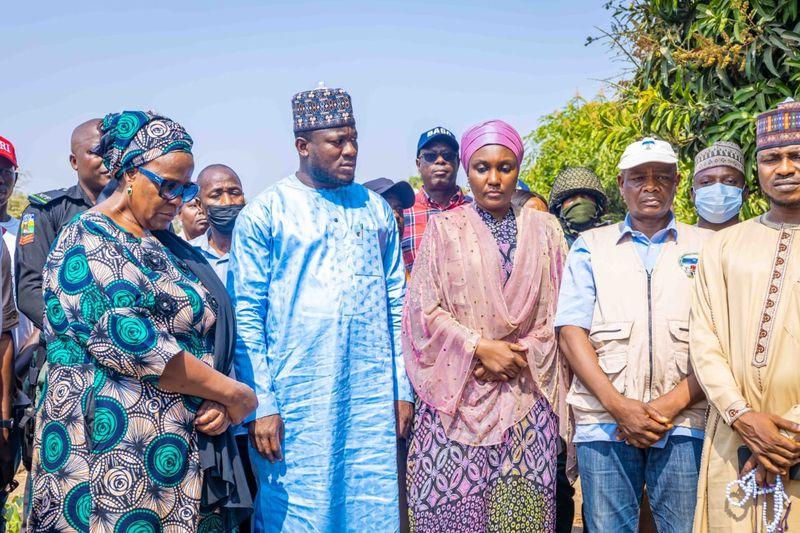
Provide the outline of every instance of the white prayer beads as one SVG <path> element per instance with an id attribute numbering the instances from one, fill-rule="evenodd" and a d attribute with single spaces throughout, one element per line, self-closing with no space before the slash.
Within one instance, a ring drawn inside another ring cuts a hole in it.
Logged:
<path id="1" fill-rule="evenodd" d="M 781 525 L 785 511 L 789 505 L 789 498 L 784 489 L 781 477 L 777 476 L 775 484 L 771 486 L 759 487 L 756 481 L 756 468 L 742 477 L 729 483 L 726 487 L 726 499 L 732 507 L 743 508 L 750 498 L 756 506 L 759 497 L 764 496 L 764 505 L 762 505 L 762 524 L 766 533 L 775 533 L 782 530 Z M 768 520 L 767 507 L 768 495 L 773 494 L 773 517 L 771 521 Z M 732 494 L 736 487 L 744 494 L 738 501 Z"/>

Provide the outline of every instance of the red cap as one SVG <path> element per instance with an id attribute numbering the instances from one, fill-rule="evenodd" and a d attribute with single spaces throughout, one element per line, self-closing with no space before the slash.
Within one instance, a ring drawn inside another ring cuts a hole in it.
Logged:
<path id="1" fill-rule="evenodd" d="M 16 158 L 15 151 L 13 144 L 4 137 L 0 136 L 0 157 L 4 158 L 11 162 L 14 167 L 17 168 L 17 162 Z"/>

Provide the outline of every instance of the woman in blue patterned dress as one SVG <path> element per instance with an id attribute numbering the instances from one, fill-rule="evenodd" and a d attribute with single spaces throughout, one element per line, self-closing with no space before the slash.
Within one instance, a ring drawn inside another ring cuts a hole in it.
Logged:
<path id="1" fill-rule="evenodd" d="M 45 329 L 49 369 L 44 392 L 37 408 L 31 523 L 33 531 L 149 532 L 164 531 L 219 531 L 227 527 L 215 509 L 201 509 L 201 498 L 206 498 L 200 434 L 220 435 L 251 412 L 258 403 L 252 390 L 215 369 L 215 334 L 222 304 L 193 270 L 164 244 L 170 238 L 162 236 L 182 202 L 192 200 L 197 188 L 190 181 L 193 165 L 190 137 L 178 123 L 150 113 L 126 112 L 107 116 L 102 127 L 104 135 L 97 150 L 119 185 L 112 196 L 66 225 L 50 253 L 44 271 Z"/>

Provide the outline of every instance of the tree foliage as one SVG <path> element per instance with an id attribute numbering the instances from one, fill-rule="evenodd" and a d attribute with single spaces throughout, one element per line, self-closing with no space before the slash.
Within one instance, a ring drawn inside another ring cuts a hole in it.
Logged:
<path id="1" fill-rule="evenodd" d="M 540 127 L 528 136 L 534 158 L 528 161 L 525 176 L 541 192 L 548 191 L 553 178 L 561 167 L 572 164 L 594 167 L 608 191 L 614 195 L 616 170 L 612 167 L 627 142 L 644 135 L 652 135 L 669 141 L 679 150 L 682 181 L 675 209 L 680 220 L 693 221 L 695 216 L 689 197 L 691 171 L 696 153 L 717 140 L 731 140 L 743 146 L 746 157 L 746 179 L 753 194 L 743 209 L 745 218 L 763 212 L 768 204 L 758 191 L 755 157 L 755 116 L 789 97 L 800 97 L 800 11 L 797 0 L 616 0 L 606 4 L 613 12 L 613 22 L 600 38 L 611 45 L 630 67 L 623 80 L 615 84 L 614 98 L 587 102 L 573 99 L 564 110 L 546 116 Z"/>
<path id="2" fill-rule="evenodd" d="M 547 197 L 557 174 L 564 168 L 570 166 L 585 166 L 593 169 L 599 177 L 609 198 L 609 213 L 613 219 L 621 219 L 625 211 L 616 183 L 617 170 L 616 166 L 620 155 L 625 146 L 641 133 L 641 124 L 628 103 L 600 98 L 590 101 L 575 96 L 564 108 L 544 117 L 538 128 L 525 137 L 525 141 L 529 147 L 520 177 L 534 190 Z"/>
<path id="3" fill-rule="evenodd" d="M 746 179 L 751 190 L 758 191 L 755 157 L 755 117 L 789 97 L 796 98 L 800 93 L 800 20 L 797 0 L 708 0 L 704 2 L 677 0 L 636 0 L 611 6 L 614 11 L 614 22 L 608 35 L 619 51 L 627 56 L 634 67 L 633 77 L 621 85 L 620 97 L 629 102 L 648 101 L 649 105 L 641 108 L 644 128 L 676 145 L 685 166 L 689 169 L 696 153 L 717 140 L 732 140 L 744 148 L 746 157 Z M 745 208 L 745 216 L 757 215 L 767 207 L 761 194 L 754 194 Z M 688 187 L 683 187 L 679 205 L 688 206 Z"/>

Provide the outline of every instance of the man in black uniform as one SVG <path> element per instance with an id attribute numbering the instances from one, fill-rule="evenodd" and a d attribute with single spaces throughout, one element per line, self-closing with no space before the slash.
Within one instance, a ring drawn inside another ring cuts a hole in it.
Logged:
<path id="1" fill-rule="evenodd" d="M 41 331 L 43 314 L 42 275 L 46 258 L 61 229 L 76 215 L 94 206 L 99 195 L 110 180 L 110 175 L 103 165 L 102 158 L 92 152 L 93 148 L 99 144 L 101 119 L 92 119 L 76 127 L 71 136 L 71 146 L 70 163 L 78 176 L 78 183 L 71 187 L 28 196 L 30 204 L 23 213 L 17 240 L 16 271 L 16 294 L 20 309 Z"/>
<path id="2" fill-rule="evenodd" d="M 15 262 L 16 295 L 19 310 L 41 331 L 44 308 L 42 289 L 44 265 L 48 254 L 61 229 L 76 215 L 94 206 L 97 198 L 110 179 L 110 175 L 103 165 L 102 158 L 93 153 L 92 149 L 99 144 L 101 119 L 93 119 L 83 123 L 74 129 L 71 138 L 70 164 L 78 174 L 78 183 L 69 188 L 50 191 L 29 196 L 30 204 L 23 213 L 17 238 Z M 36 385 L 46 358 L 44 343 L 41 339 L 39 348 L 33 353 L 29 362 L 18 361 L 17 368 L 31 368 L 26 376 L 22 376 L 23 390 L 35 405 Z M 26 468 L 30 470 L 33 435 L 32 418 L 25 427 L 23 459 Z"/>

